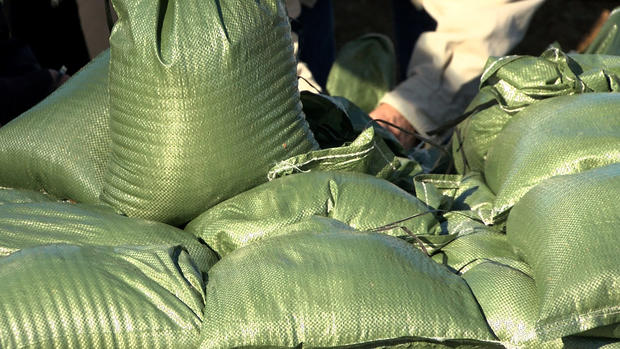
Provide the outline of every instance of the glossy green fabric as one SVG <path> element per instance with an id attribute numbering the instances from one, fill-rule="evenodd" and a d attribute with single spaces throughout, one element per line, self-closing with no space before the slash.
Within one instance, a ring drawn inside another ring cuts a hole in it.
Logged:
<path id="1" fill-rule="evenodd" d="M 283 3 L 279 1 L 185 0 L 152 1 L 148 0 L 113 0 L 119 18 L 111 35 L 110 82 L 110 130 L 112 137 L 111 163 L 106 173 L 102 199 L 124 214 L 178 225 L 187 222 L 209 207 L 267 180 L 267 171 L 274 163 L 318 147 L 303 116 L 297 88 L 296 65 L 288 21 Z"/>
<path id="2" fill-rule="evenodd" d="M 59 198 L 66 198 L 81 202 L 94 203 L 99 202 L 99 196 L 103 183 L 104 172 L 108 162 L 110 137 L 108 126 L 109 119 L 108 78 L 109 51 L 105 51 L 39 104 L 12 121 L 0 128 L 0 186 L 38 190 L 42 189 Z"/>
<path id="3" fill-rule="evenodd" d="M 577 174 L 554 177 L 543 182 L 528 192 L 511 211 L 507 224 L 507 235 L 510 243 L 516 247 L 533 270 L 539 307 L 537 313 L 536 333 L 543 339 L 552 339 L 581 332 L 603 326 L 609 326 L 608 335 L 618 339 L 620 320 L 620 250 L 618 242 L 618 227 L 620 223 L 620 163 Z"/>
<path id="4" fill-rule="evenodd" d="M 55 202 L 56 200 L 48 195 L 41 192 L 24 189 L 0 188 L 0 205 L 13 204 L 28 203 L 51 202 Z"/>
<path id="5" fill-rule="evenodd" d="M 592 54 L 600 53 L 620 56 L 620 7 L 618 7 L 612 11 L 608 19 L 600 29 L 599 33 L 585 51 L 585 53 L 594 53 Z"/>
<path id="6" fill-rule="evenodd" d="M 464 115 L 466 119 L 456 128 L 453 140 L 453 154 L 456 168 L 459 173 L 466 173 L 472 171 L 483 172 L 489 149 L 509 120 L 515 115 L 529 106 L 549 98 L 560 96 L 593 92 L 620 92 L 620 56 L 587 54 L 565 54 L 557 48 L 546 50 L 540 57 L 524 56 L 511 56 L 496 58 L 490 58 L 481 76 L 480 91 L 468 107 Z"/>
<path id="7" fill-rule="evenodd" d="M 492 343 L 476 342 L 494 340 L 470 291 L 463 279 L 431 260 L 418 250 L 402 240 L 387 235 L 343 232 L 324 232 L 320 233 L 302 233 L 271 238 L 239 249 L 226 256 L 210 270 L 206 293 L 205 320 L 201 335 L 201 348 L 267 347 L 292 348 L 302 344 L 304 348 L 343 347 L 357 345 L 361 347 L 382 347 L 405 343 L 412 347 L 425 347 L 445 341 L 452 346 L 465 345 L 493 348 Z"/>
<path id="8" fill-rule="evenodd" d="M 0 260 L 0 346 L 4 348 L 68 348 L 72 347 L 95 348 L 120 347 L 124 348 L 187 347 L 195 346 L 203 319 L 202 311 L 204 303 L 204 283 L 200 274 L 187 254 L 179 247 L 148 249 L 139 249 L 99 247 L 82 247 L 66 245 L 51 245 L 22 250 Z"/>
<path id="9" fill-rule="evenodd" d="M 388 37 L 378 34 L 367 34 L 344 45 L 339 51 L 335 61 L 330 71 L 327 82 L 327 89 L 330 95 L 346 97 L 367 113 L 371 111 L 376 107 L 383 96 L 395 86 L 396 72 L 396 59 L 393 44 Z"/>
<path id="10" fill-rule="evenodd" d="M 356 173 L 311 172 L 292 175 L 280 178 L 247 191 L 208 210 L 187 225 L 186 230 L 201 238 L 218 253 L 223 256 L 242 246 L 279 234 L 286 233 L 285 227 L 313 216 L 320 216 L 336 219 L 358 230 L 373 229 L 429 210 L 420 200 L 387 181 L 370 176 Z M 436 221 L 432 214 L 426 214 L 402 224 L 416 234 L 427 234 Z M 402 230 L 394 230 L 387 233 L 399 236 L 408 234 Z"/>
<path id="11" fill-rule="evenodd" d="M 201 271 L 205 272 L 218 260 L 214 253 L 190 234 L 179 229 L 160 223 L 120 216 L 115 213 L 108 207 L 83 204 L 76 204 L 49 202 L 24 202 L 0 204 L 0 256 L 6 256 L 22 249 L 50 244 L 68 244 L 84 246 L 140 246 L 163 245 L 182 245 L 192 257 Z M 0 197 L 2 197 L 5 190 L 0 190 Z"/>
<path id="12" fill-rule="evenodd" d="M 493 144 L 489 152 L 484 174 L 489 188 L 496 194 L 493 211 L 494 217 L 503 214 L 534 186 L 547 178 L 558 175 L 576 173 L 618 162 L 620 162 L 620 93 L 590 93 L 579 95 L 559 97 L 539 102 L 513 117 Z"/>

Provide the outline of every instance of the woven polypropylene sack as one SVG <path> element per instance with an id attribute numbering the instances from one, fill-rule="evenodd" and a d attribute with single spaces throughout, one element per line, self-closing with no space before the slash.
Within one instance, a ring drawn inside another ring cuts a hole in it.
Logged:
<path id="1" fill-rule="evenodd" d="M 182 245 L 189 253 L 201 271 L 206 272 L 217 260 L 217 256 L 206 246 L 202 244 L 193 236 L 182 230 L 160 223 L 120 216 L 107 207 L 82 204 L 77 205 L 66 203 L 44 202 L 14 204 L 0 204 L 0 256 L 7 256 L 21 249 L 50 244 L 68 244 L 84 246 L 140 246 L 163 245 Z"/>
<path id="2" fill-rule="evenodd" d="M 592 42 L 585 51 L 585 53 L 600 53 L 614 55 L 620 55 L 620 7 L 616 7 L 610 14 L 608 19 L 599 30 L 599 32 Z"/>
<path id="3" fill-rule="evenodd" d="M 148 249 L 113 248 L 105 247 L 80 247 L 68 245 L 49 245 L 20 251 L 8 257 L 0 258 L 0 313 L 0 345 L 4 348 L 67 348 L 71 347 L 100 348 L 121 347 L 126 348 L 191 347 L 196 345 L 203 317 L 204 283 L 201 274 L 197 271 L 188 255 L 179 247 Z"/>
<path id="4" fill-rule="evenodd" d="M 492 345 L 475 341 L 494 340 L 469 289 L 463 279 L 432 261 L 420 251 L 400 239 L 380 234 L 340 232 L 302 233 L 271 238 L 237 250 L 225 257 L 210 270 L 206 293 L 205 320 L 201 335 L 201 347 L 207 348 L 262 347 L 293 348 L 303 343 L 303 347 L 315 348 L 343 347 L 357 345 L 361 347 L 380 347 L 420 341 L 449 344 L 453 346 L 467 344 Z"/>
<path id="5" fill-rule="evenodd" d="M 472 171 L 483 172 L 489 149 L 502 130 L 511 118 L 528 107 L 548 98 L 582 93 L 620 91 L 620 56 L 589 54 L 566 54 L 555 48 L 546 51 L 540 57 L 524 56 L 510 56 L 490 59 L 485 68 L 481 78 L 480 91 L 468 107 L 464 115 L 466 119 L 456 128 L 452 143 L 455 166 L 459 173 L 466 173 Z"/>
<path id="6" fill-rule="evenodd" d="M 40 103 L 0 129 L 0 186 L 38 190 L 42 189 L 58 198 L 67 198 L 81 202 L 94 203 L 99 202 L 99 196 L 103 183 L 103 179 L 109 156 L 109 146 L 110 138 L 108 126 L 109 119 L 108 80 L 109 51 L 105 51 L 77 73 L 73 77 Z"/>
<path id="7" fill-rule="evenodd" d="M 296 67 L 288 20 L 281 1 L 183 0 L 151 1 L 114 0 L 114 5 L 119 18 L 111 34 L 110 87 L 110 108 L 112 144 L 111 162 L 106 173 L 102 199 L 125 214 L 178 225 L 188 221 L 209 207 L 267 180 L 267 171 L 276 162 L 318 147 L 302 114 L 297 86 Z"/>
<path id="8" fill-rule="evenodd" d="M 620 162 L 620 93 L 591 93 L 579 95 L 559 97 L 543 101 L 530 107 L 517 115 L 509 122 L 493 144 L 489 152 L 485 168 L 485 178 L 489 187 L 496 195 L 493 212 L 496 217 L 508 210 L 526 193 L 535 185 L 552 176 L 576 173 Z"/>
<path id="9" fill-rule="evenodd" d="M 396 59 L 393 44 L 388 37 L 378 34 L 367 34 L 357 39 L 349 42 L 340 49 L 328 76 L 327 89 L 331 95 L 345 97 L 357 105 L 364 111 L 368 113 L 376 107 L 383 96 L 395 86 L 396 74 Z"/>
<path id="10" fill-rule="evenodd" d="M 370 176 L 356 173 L 310 172 L 283 177 L 249 190 L 208 210 L 187 225 L 186 230 L 201 238 L 211 247 L 222 256 L 240 247 L 277 234 L 286 232 L 285 227 L 313 216 L 321 216 L 336 219 L 358 230 L 373 229 L 415 215 L 422 215 L 401 224 L 416 234 L 426 234 L 436 221 L 432 214 L 424 214 L 430 210 L 415 197 L 387 181 Z M 390 235 L 408 235 L 404 230 L 393 230 Z"/>
<path id="11" fill-rule="evenodd" d="M 44 194 L 45 193 L 24 189 L 0 188 L 0 205 L 13 204 L 27 203 L 50 202 L 55 202 L 56 200 L 48 195 Z"/>
<path id="12" fill-rule="evenodd" d="M 539 304 L 536 329 L 539 336 L 544 339 L 552 339 L 604 326 L 611 326 L 607 335 L 618 339 L 620 323 L 620 269 L 618 227 L 620 223 L 620 163 L 574 175 L 560 176 L 544 181 L 526 194 L 513 209 L 508 217 L 507 234 L 509 241 L 516 247 L 533 270 Z"/>

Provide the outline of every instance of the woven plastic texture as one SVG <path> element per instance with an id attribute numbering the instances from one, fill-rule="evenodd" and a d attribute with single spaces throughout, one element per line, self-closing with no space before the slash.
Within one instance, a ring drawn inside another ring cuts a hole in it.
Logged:
<path id="1" fill-rule="evenodd" d="M 267 170 L 277 162 L 318 147 L 304 118 L 297 88 L 296 65 L 285 8 L 281 1 L 151 0 L 114 0 L 113 4 L 119 17 L 110 38 L 111 50 L 110 73 L 110 108 L 112 143 L 111 163 L 106 174 L 102 199 L 129 216 L 141 217 L 177 225 L 187 222 L 209 207 L 267 180 Z"/>
<path id="2" fill-rule="evenodd" d="M 377 134 L 373 128 L 369 128 L 364 131 L 351 143 L 338 147 L 313 151 L 290 158 L 278 163 L 269 171 L 268 176 L 270 180 L 287 175 L 312 171 L 331 171 L 363 173 L 387 180 L 397 184 L 401 182 L 409 183 L 408 187 L 412 187 L 413 177 L 417 174 L 422 172 L 421 166 L 414 161 L 404 158 L 396 157 L 381 137 Z"/>
<path id="3" fill-rule="evenodd" d="M 558 97 L 540 102 L 515 116 L 506 126 L 490 150 L 485 168 L 485 176 L 488 186 L 497 195 L 494 203 L 493 214 L 497 216 L 504 213 L 535 185 L 552 176 L 576 173 L 618 162 L 620 162 L 620 93 L 592 93 L 579 95 Z"/>
<path id="4" fill-rule="evenodd" d="M 122 347 L 127 348 L 190 347 L 196 345 L 203 317 L 202 313 L 204 298 L 202 277 L 187 254 L 178 247 L 151 249 L 141 249 L 80 247 L 67 245 L 49 245 L 20 251 L 8 257 L 0 258 L 0 334 L 0 345 L 4 348 L 69 348 L 73 347 L 94 348 Z"/>
<path id="5" fill-rule="evenodd" d="M 464 115 L 466 119 L 456 128 L 453 140 L 453 154 L 456 168 L 459 173 L 466 173 L 472 171 L 483 172 L 489 149 L 509 120 L 516 114 L 530 106 L 548 98 L 582 93 L 620 91 L 620 56 L 577 54 L 565 54 L 557 48 L 546 50 L 540 57 L 524 56 L 512 56 L 490 59 L 485 68 L 481 80 L 480 91 L 468 107 Z"/>
<path id="6" fill-rule="evenodd" d="M 460 211 L 464 214 L 481 221 L 488 225 L 493 224 L 492 209 L 495 196 L 487 186 L 481 174 L 475 172 L 471 172 L 466 175 L 453 175 L 427 174 L 417 175 L 414 179 L 416 196 L 432 208 L 448 211 Z"/>
<path id="7" fill-rule="evenodd" d="M 345 97 L 354 103 L 367 113 L 374 109 L 386 92 L 390 91 L 396 84 L 396 59 L 393 44 L 388 37 L 378 34 L 367 34 L 346 44 L 340 49 L 329 74 L 326 87 L 330 95 Z"/>
<path id="8" fill-rule="evenodd" d="M 599 53 L 620 56 L 620 7 L 618 7 L 612 11 L 608 19 L 600 29 L 599 33 L 594 40 L 585 51 L 585 53 L 600 54 Z"/>
<path id="9" fill-rule="evenodd" d="M 56 200 L 48 195 L 40 192 L 24 189 L 0 188 L 0 205 L 13 204 L 29 203 L 50 202 L 55 202 Z"/>
<path id="10" fill-rule="evenodd" d="M 103 183 L 103 179 L 109 156 L 109 107 L 107 83 L 108 77 L 109 51 L 105 51 L 91 62 L 53 93 L 37 105 L 0 129 L 0 186 L 38 190 L 42 189 L 59 198 L 68 198 L 80 202 L 97 203 Z"/>
<path id="11" fill-rule="evenodd" d="M 620 164 L 616 164 L 574 175 L 556 177 L 543 182 L 527 193 L 511 211 L 507 224 L 507 235 L 510 241 L 521 253 L 533 270 L 539 304 L 536 330 L 541 339 L 552 339 L 585 331 L 598 327 L 614 325 L 608 330 L 608 336 L 618 338 L 620 322 L 620 249 L 618 242 L 618 227 L 620 223 Z"/>
<path id="12" fill-rule="evenodd" d="M 68 244 L 86 246 L 141 246 L 164 245 L 182 245 L 190 254 L 202 272 L 206 272 L 217 260 L 216 255 L 206 246 L 202 244 L 193 236 L 182 230 L 160 223 L 137 219 L 133 219 L 117 215 L 109 207 L 80 204 L 75 205 L 66 203 L 42 202 L 38 203 L 0 204 L 0 256 L 7 256 L 21 249 L 50 244 Z"/>
<path id="13" fill-rule="evenodd" d="M 278 232 L 285 233 L 284 227 L 301 221 L 313 216 L 320 216 L 336 219 L 358 230 L 366 230 L 376 228 L 405 218 L 430 211 L 421 201 L 391 183 L 371 176 L 353 173 L 311 172 L 283 177 L 243 193 L 210 209 L 188 224 L 186 230 L 201 238 L 213 249 L 222 256 L 240 247 L 274 235 Z M 401 224 L 416 234 L 427 234 L 431 226 L 436 222 L 433 214 L 425 214 Z M 395 235 L 408 235 L 404 230 L 395 230 L 387 233 Z"/>
<path id="14" fill-rule="evenodd" d="M 292 348 L 301 345 L 311 348 L 343 347 L 357 345 L 364 348 L 379 347 L 422 341 L 421 346 L 444 342 L 453 346 L 468 344 L 492 348 L 492 343 L 476 342 L 494 340 L 474 298 L 463 279 L 431 260 L 415 248 L 399 239 L 385 235 L 342 232 L 304 233 L 271 238 L 237 250 L 225 257 L 210 270 L 206 293 L 205 320 L 201 335 L 201 348 L 265 347 Z"/>

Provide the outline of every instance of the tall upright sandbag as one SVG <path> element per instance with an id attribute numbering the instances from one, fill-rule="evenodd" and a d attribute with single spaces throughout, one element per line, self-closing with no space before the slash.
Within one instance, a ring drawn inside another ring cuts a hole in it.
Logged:
<path id="1" fill-rule="evenodd" d="M 113 347 L 132 348 L 188 348 L 196 346 L 203 318 L 204 292 L 204 281 L 186 252 L 179 247 L 162 247 L 150 249 L 141 249 L 101 247 L 82 247 L 67 245 L 52 245 L 23 250 L 0 260 L 0 348 L 109 348 Z"/>
<path id="2" fill-rule="evenodd" d="M 620 163 L 577 174 L 554 177 L 543 182 L 529 191 L 510 212 L 507 223 L 507 235 L 509 240 L 518 250 L 527 263 L 532 267 L 538 301 L 536 331 L 541 339 L 553 339 L 606 326 L 606 331 L 596 335 L 619 339 L 620 335 L 620 251 L 618 228 L 620 224 Z"/>
<path id="3" fill-rule="evenodd" d="M 226 256 L 210 270 L 206 293 L 205 312 L 200 344 L 202 348 L 236 348 L 240 347 L 283 348 L 305 347 L 312 348 L 352 347 L 367 348 L 398 346 L 406 347 L 465 346 L 493 348 L 495 338 L 491 333 L 465 281 L 430 259 L 416 248 L 399 239 L 381 234 L 333 232 L 303 233 L 270 238 L 239 249 Z"/>
<path id="4" fill-rule="evenodd" d="M 496 195 L 493 212 L 496 217 L 505 213 L 526 193 L 537 184 L 552 176 L 582 172 L 586 170 L 620 162 L 620 93 L 591 93 L 579 95 L 564 96 L 546 100 L 532 106 L 515 116 L 507 125 L 490 148 L 484 174 L 489 187 Z"/>
<path id="5" fill-rule="evenodd" d="M 129 216 L 141 217 L 177 225 L 189 221 L 207 208 L 267 180 L 267 171 L 276 162 L 318 147 L 302 114 L 297 86 L 296 65 L 285 6 L 279 1 L 268 0 L 248 1 L 216 0 L 114 0 L 113 4 L 119 17 L 110 37 L 111 50 L 110 73 L 110 105 L 112 144 L 112 157 L 105 179 L 102 200 Z"/>
<path id="6" fill-rule="evenodd" d="M 309 172 L 282 177 L 249 190 L 211 208 L 189 223 L 185 229 L 202 239 L 222 257 L 240 247 L 286 232 L 286 226 L 300 222 L 314 216 L 320 216 L 336 219 L 358 230 L 366 230 L 380 227 L 418 214 L 419 217 L 401 223 L 415 234 L 426 234 L 437 221 L 428 208 L 420 200 L 389 182 L 367 175 L 355 173 L 320 172 Z M 403 230 L 398 229 L 385 233 L 399 236 L 408 234 Z"/>
<path id="7" fill-rule="evenodd" d="M 97 203 L 103 184 L 103 179 L 109 156 L 110 147 L 108 80 L 109 51 L 104 51 L 48 97 L 31 109 L 0 128 L 0 186 L 36 190 L 44 190 L 55 197 L 89 203 Z"/>
<path id="8" fill-rule="evenodd" d="M 206 245 L 202 244 L 192 235 L 179 229 L 165 224 L 141 219 L 124 217 L 117 214 L 110 208 L 102 205 L 74 204 L 51 202 L 30 202 L 32 203 L 0 204 L 0 257 L 7 256 L 22 249 L 51 244 L 69 244 L 83 246 L 142 246 L 165 245 L 181 245 L 186 249 L 202 272 L 206 272 L 217 261 L 217 257 Z M 5 190 L 0 190 L 0 194 Z"/>
<path id="9" fill-rule="evenodd" d="M 480 91 L 464 113 L 466 119 L 459 124 L 455 131 L 452 142 L 455 167 L 459 173 L 483 172 L 489 149 L 507 123 L 516 115 L 543 100 L 559 96 L 596 92 L 620 92 L 620 56 L 597 54 L 566 54 L 555 47 L 544 52 L 540 57 L 522 56 L 492 57 L 487 63 L 481 78 Z"/>

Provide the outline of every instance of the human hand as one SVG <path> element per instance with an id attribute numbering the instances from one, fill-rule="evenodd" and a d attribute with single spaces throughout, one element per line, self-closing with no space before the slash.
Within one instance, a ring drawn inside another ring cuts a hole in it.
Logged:
<path id="1" fill-rule="evenodd" d="M 385 123 L 378 123 L 380 124 L 394 134 L 398 140 L 406 150 L 410 148 L 416 143 L 416 138 L 412 135 L 415 131 L 411 124 L 407 120 L 400 112 L 390 105 L 383 102 L 368 115 L 375 120 L 383 120 L 401 128 L 401 130 Z M 412 134 L 405 133 L 404 130 Z"/>
<path id="2" fill-rule="evenodd" d="M 54 91 L 56 89 L 66 82 L 71 77 L 67 74 L 61 73 L 62 72 L 52 69 L 48 69 L 49 72 L 52 78 L 53 83 L 53 87 Z"/>

